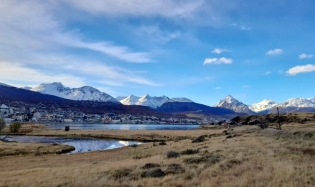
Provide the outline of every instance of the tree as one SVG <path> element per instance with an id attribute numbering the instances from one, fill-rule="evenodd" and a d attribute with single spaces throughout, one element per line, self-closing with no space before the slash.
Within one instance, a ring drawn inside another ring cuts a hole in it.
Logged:
<path id="1" fill-rule="evenodd" d="M 6 123 L 5 122 L 3 119 L 0 119 L 0 132 L 6 127 Z"/>
<path id="2" fill-rule="evenodd" d="M 18 132 L 21 127 L 21 123 L 17 122 L 13 122 L 15 123 L 12 123 L 9 127 L 10 132 L 13 133 L 18 133 Z"/>

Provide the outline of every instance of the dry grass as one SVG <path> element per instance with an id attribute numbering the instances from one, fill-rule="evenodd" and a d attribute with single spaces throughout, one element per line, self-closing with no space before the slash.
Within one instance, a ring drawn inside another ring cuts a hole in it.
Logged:
<path id="1" fill-rule="evenodd" d="M 16 156 L 29 155 L 33 155 L 37 156 L 45 154 L 59 154 L 67 152 L 74 150 L 74 147 L 67 145 L 54 144 L 34 143 L 20 143 L 12 142 L 8 143 L 2 142 L 0 140 L 0 157 L 9 156 Z"/>
<path id="2" fill-rule="evenodd" d="M 93 152 L 70 155 L 46 155 L 36 156 L 32 155 L 0 157 L 1 168 L 0 173 L 0 186 L 96 186 L 143 187 L 152 186 L 171 187 L 185 187 L 196 186 L 200 187 L 221 186 L 315 186 L 315 173 L 315 124 L 296 124 L 283 125 L 283 131 L 271 130 L 261 130 L 255 127 L 236 127 L 231 131 L 225 132 L 221 129 L 185 131 L 69 131 L 73 136 L 86 135 L 97 137 L 110 136 L 118 138 L 123 137 L 127 139 L 146 139 L 153 135 L 158 138 L 167 140 L 165 145 L 159 145 L 153 142 L 134 147 L 126 147 L 114 150 Z M 145 178 L 146 174 L 153 169 L 160 169 L 168 175 L 160 178 Z M 66 135 L 65 131 L 57 131 L 43 130 L 35 133 L 43 135 Z M 168 151 L 174 151 L 182 154 L 176 158 L 167 158 Z M 205 135 L 205 141 L 197 143 L 192 143 L 192 139 Z M 225 138 L 229 133 L 233 138 Z"/>

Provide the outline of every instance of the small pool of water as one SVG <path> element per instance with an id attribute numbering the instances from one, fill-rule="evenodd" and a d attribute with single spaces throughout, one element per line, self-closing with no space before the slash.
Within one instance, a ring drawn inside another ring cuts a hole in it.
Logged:
<path id="1" fill-rule="evenodd" d="M 55 143 L 69 145 L 75 147 L 75 150 L 69 153 L 80 153 L 85 152 L 102 150 L 106 150 L 124 147 L 125 146 L 136 145 L 140 144 L 139 142 L 129 141 L 125 141 L 106 139 L 83 138 L 70 138 L 54 137 L 32 136 L 0 136 L 0 140 L 6 142 L 32 143 Z"/>

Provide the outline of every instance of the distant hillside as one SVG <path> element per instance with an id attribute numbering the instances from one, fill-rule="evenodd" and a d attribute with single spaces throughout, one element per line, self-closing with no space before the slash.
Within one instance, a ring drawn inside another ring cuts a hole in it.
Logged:
<path id="1" fill-rule="evenodd" d="M 157 109 L 158 111 L 163 112 L 173 113 L 190 112 L 200 111 L 207 112 L 215 114 L 231 114 L 236 113 L 233 111 L 228 109 L 217 107 L 212 107 L 205 105 L 192 102 L 167 102 L 158 108 Z"/>
<path id="2" fill-rule="evenodd" d="M 55 101 L 63 101 L 64 99 L 55 96 L 43 94 L 36 92 L 24 89 L 18 88 L 11 86 L 3 84 L 0 84 L 0 97 L 3 98 L 17 99 L 30 100 L 36 100 Z"/>

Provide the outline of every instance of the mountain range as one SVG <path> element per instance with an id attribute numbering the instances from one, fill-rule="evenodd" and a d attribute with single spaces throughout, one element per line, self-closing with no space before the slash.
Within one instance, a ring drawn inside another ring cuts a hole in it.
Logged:
<path id="1" fill-rule="evenodd" d="M 281 113 L 296 112 L 315 112 L 315 98 L 303 99 L 305 98 L 293 98 L 289 99 L 284 102 L 280 103 L 277 103 L 271 100 L 265 99 L 262 101 L 258 103 L 250 105 L 247 105 L 237 100 L 230 95 L 228 95 L 217 104 L 214 106 L 230 109 L 236 112 L 240 112 L 250 114 L 259 114 L 276 113 L 278 107 Z"/>
<path id="2" fill-rule="evenodd" d="M 213 107 L 195 103 L 191 100 L 186 98 L 170 98 L 166 96 L 151 96 L 147 94 L 141 97 L 132 95 L 128 96 L 113 97 L 90 86 L 85 86 L 78 88 L 71 88 L 65 87 L 61 82 L 55 82 L 53 83 L 44 83 L 34 88 L 26 87 L 23 89 L 41 93 L 45 95 L 52 95 L 61 98 L 79 101 L 87 101 L 108 102 L 126 105 L 135 105 L 144 106 L 163 112 L 172 112 L 195 111 L 212 111 L 215 107 L 221 110 L 224 108 L 237 113 L 250 114 L 263 114 L 276 112 L 277 107 L 281 109 L 281 112 L 293 112 L 297 111 L 302 112 L 310 112 L 315 111 L 315 97 L 306 99 L 302 98 L 293 98 L 281 103 L 277 103 L 271 100 L 265 99 L 258 103 L 250 105 L 245 104 L 229 95 L 222 99 Z M 204 106 L 211 107 L 205 110 Z M 5 84 L 1 83 L 0 85 L 10 86 Z M 46 96 L 41 96 L 39 98 L 43 98 Z"/>
<path id="3" fill-rule="evenodd" d="M 75 100 L 92 101 L 111 102 L 118 103 L 119 101 L 107 94 L 99 91 L 99 90 L 89 86 L 85 86 L 78 88 L 71 88 L 65 87 L 62 83 L 58 82 L 53 82 L 55 83 L 47 84 L 43 83 L 36 87 L 32 88 L 28 87 L 24 89 L 28 89 L 32 91 L 39 92 L 45 94 L 53 95 L 59 97 L 66 99 Z"/>
<path id="4" fill-rule="evenodd" d="M 173 98 L 171 99 L 165 96 L 157 97 L 153 97 L 147 94 L 141 97 L 131 95 L 127 97 L 122 97 L 120 96 L 115 98 L 118 100 L 123 104 L 126 105 L 138 105 L 147 106 L 155 109 L 161 106 L 165 103 L 172 102 L 187 102 L 192 103 L 192 101 L 186 98 Z"/>
<path id="5" fill-rule="evenodd" d="M 237 116 L 238 114 L 231 110 L 218 107 L 212 107 L 192 102 L 191 100 L 184 98 L 178 98 L 170 99 L 167 97 L 152 97 L 148 95 L 139 98 L 139 105 L 125 105 L 115 100 L 111 99 L 107 101 L 102 101 L 98 98 L 90 97 L 91 100 L 82 100 L 88 98 L 83 94 L 91 95 L 90 88 L 88 92 L 84 92 L 86 87 L 75 89 L 66 88 L 59 83 L 52 83 L 51 85 L 43 84 L 39 87 L 35 87 L 42 89 L 28 88 L 18 88 L 4 84 L 0 84 L 0 102 L 16 108 L 24 107 L 29 108 L 36 108 L 55 109 L 57 108 L 68 111 L 73 111 L 82 112 L 88 114 L 95 114 L 114 113 L 125 114 L 150 115 L 160 117 L 173 117 L 186 118 L 190 114 L 198 113 L 195 115 L 189 116 L 191 117 L 200 119 L 206 117 L 218 120 L 227 119 Z M 82 90 L 80 97 L 73 97 L 74 90 Z M 141 103 L 150 105 L 150 106 L 142 106 Z M 99 93 L 97 94 L 101 96 L 105 94 Z M 65 97 L 65 98 L 58 97 L 54 95 Z M 150 107 L 153 106 L 157 108 Z"/>

